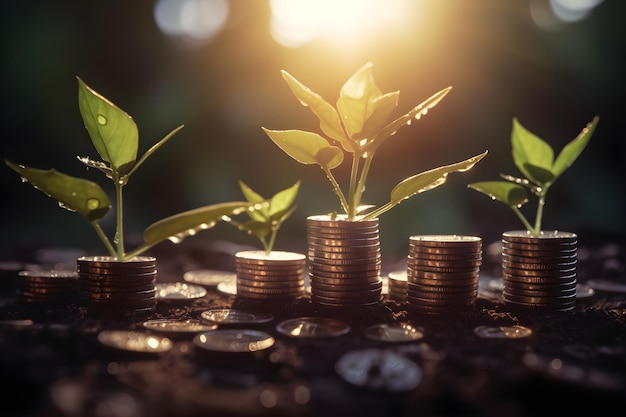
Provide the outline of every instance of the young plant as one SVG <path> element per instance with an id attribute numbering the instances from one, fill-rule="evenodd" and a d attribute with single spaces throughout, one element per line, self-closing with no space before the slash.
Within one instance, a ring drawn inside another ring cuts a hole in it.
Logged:
<path id="1" fill-rule="evenodd" d="M 555 154 L 551 146 L 543 140 L 522 126 L 514 117 L 511 137 L 513 161 L 525 178 L 521 178 L 503 174 L 499 175 L 506 181 L 489 181 L 472 183 L 467 186 L 488 196 L 493 200 L 499 201 L 509 206 L 520 219 L 531 236 L 538 237 L 542 229 L 542 217 L 548 191 L 565 170 L 571 166 L 587 145 L 600 118 L 596 115 L 572 141 L 565 145 L 555 160 Z M 529 199 L 528 191 L 538 199 L 534 224 L 530 223 L 520 209 Z"/>
<path id="2" fill-rule="evenodd" d="M 349 220 L 365 220 L 378 217 L 406 199 L 439 186 L 445 182 L 449 173 L 467 171 L 486 155 L 488 151 L 463 161 L 429 170 L 404 179 L 392 189 L 389 202 L 377 208 L 371 205 L 362 205 L 362 199 L 373 158 L 379 147 L 402 127 L 410 124 L 414 119 L 418 120 L 441 101 L 452 87 L 445 88 L 415 107 L 407 113 L 395 119 L 390 119 L 391 112 L 398 106 L 399 91 L 383 94 L 375 83 L 372 71 L 373 63 L 367 63 L 348 79 L 341 89 L 335 107 L 283 70 L 282 75 L 292 92 L 302 105 L 308 106 L 320 121 L 320 127 L 326 137 L 313 132 L 298 130 L 275 130 L 263 129 L 276 145 L 295 160 L 303 164 L 317 164 L 324 171 L 340 201 L 341 207 Z M 346 190 L 342 190 L 332 171 L 344 161 L 344 153 L 351 154 L 352 163 L 349 181 Z"/>
<path id="3" fill-rule="evenodd" d="M 291 206 L 294 202 L 300 186 L 300 181 L 297 181 L 294 185 L 278 192 L 268 200 L 270 204 L 255 211 L 248 211 L 249 220 L 243 223 L 234 220 L 229 216 L 223 216 L 222 219 L 243 231 L 256 236 L 262 244 L 268 256 L 273 249 L 278 231 L 287 218 L 296 210 L 297 206 Z M 239 181 L 240 188 L 246 199 L 253 204 L 261 204 L 267 200 L 253 190 L 243 182 Z"/>
<path id="4" fill-rule="evenodd" d="M 185 237 L 212 226 L 225 215 L 233 215 L 248 210 L 259 209 L 259 202 L 225 202 L 198 208 L 163 219 L 149 226 L 144 232 L 144 243 L 130 252 L 126 251 L 124 241 L 123 202 L 123 189 L 134 172 L 160 147 L 182 129 L 183 125 L 179 126 L 154 145 L 137 161 L 138 146 L 138 129 L 132 118 L 126 113 L 87 85 L 77 76 L 79 86 L 78 97 L 79 108 L 84 123 L 92 142 L 103 161 L 92 160 L 88 157 L 77 157 L 87 167 L 99 170 L 112 180 L 115 187 L 116 203 L 116 228 L 113 240 L 109 239 L 99 222 L 110 210 L 111 202 L 101 187 L 92 181 L 67 175 L 54 169 L 44 170 L 33 168 L 6 160 L 5 163 L 33 186 L 58 201 L 60 206 L 83 215 L 91 224 L 111 256 L 121 261 L 126 261 L 141 254 L 161 241 L 168 239 L 176 243 Z"/>

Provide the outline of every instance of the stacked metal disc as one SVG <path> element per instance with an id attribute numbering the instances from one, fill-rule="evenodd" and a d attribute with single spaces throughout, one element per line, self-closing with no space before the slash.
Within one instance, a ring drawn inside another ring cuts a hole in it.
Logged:
<path id="1" fill-rule="evenodd" d="M 474 236 L 444 235 L 417 235 L 409 237 L 409 251 L 407 263 L 407 302 L 417 311 L 430 314 L 436 314 L 471 309 L 475 303 L 478 291 L 479 273 L 482 260 L 482 238 Z"/>
<path id="2" fill-rule="evenodd" d="M 396 271 L 388 272 L 388 296 L 390 300 L 401 302 L 406 302 L 408 289 L 407 272 L 406 270 L 400 270 Z"/>
<path id="3" fill-rule="evenodd" d="M 378 219 L 349 221 L 340 215 L 333 219 L 328 216 L 311 216 L 307 218 L 308 263 L 312 302 L 324 307 L 356 307 L 374 305 L 380 302 L 382 293 L 382 280 L 380 276 L 381 258 Z"/>
<path id="4" fill-rule="evenodd" d="M 18 273 L 22 280 L 19 291 L 24 301 L 32 304 L 47 303 L 70 300 L 78 295 L 78 275 L 76 271 L 39 270 L 26 270 Z"/>
<path id="5" fill-rule="evenodd" d="M 237 297 L 241 297 L 260 300 L 278 300 L 293 299 L 304 295 L 304 276 L 306 261 L 306 256 L 302 253 L 279 251 L 271 251 L 269 255 L 264 251 L 242 251 L 235 254 L 236 275 Z"/>
<path id="6" fill-rule="evenodd" d="M 502 242 L 503 296 L 505 303 L 512 306 L 539 311 L 570 311 L 575 307 L 576 291 L 577 235 L 573 233 L 563 232 L 543 232 L 537 237 L 533 237 L 526 231 L 513 231 L 503 233 Z"/>
<path id="7" fill-rule="evenodd" d="M 88 306 L 89 310 L 117 315 L 128 315 L 151 312 L 156 309 L 156 279 L 157 273 L 155 257 L 135 257 L 128 261 L 123 262 L 107 256 L 79 257 L 77 262 L 81 296 Z"/>

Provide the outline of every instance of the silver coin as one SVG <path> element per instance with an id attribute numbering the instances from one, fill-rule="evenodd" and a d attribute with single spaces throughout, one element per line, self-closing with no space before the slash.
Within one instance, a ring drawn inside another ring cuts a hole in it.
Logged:
<path id="1" fill-rule="evenodd" d="M 217 285 L 217 290 L 222 293 L 224 294 L 231 295 L 237 295 L 237 288 L 236 281 L 232 281 L 234 282 L 222 282 Z"/>
<path id="2" fill-rule="evenodd" d="M 299 317 L 297 318 L 289 319 L 281 322 L 276 326 L 276 330 L 280 333 L 295 338 L 310 338 L 333 337 L 344 335 L 350 331 L 350 326 L 343 321 L 329 318 L 319 317 Z"/>
<path id="3" fill-rule="evenodd" d="M 141 325 L 146 329 L 170 335 L 187 334 L 195 334 L 201 332 L 218 329 L 218 325 L 214 323 L 210 324 L 201 322 L 202 321 L 191 319 L 153 319 L 142 322 Z"/>
<path id="4" fill-rule="evenodd" d="M 424 334 L 423 329 L 415 327 L 409 324 L 403 323 L 396 323 L 392 324 L 379 324 L 367 327 L 364 331 L 364 335 L 369 339 L 377 341 L 390 342 L 406 342 L 419 340 L 423 338 Z"/>
<path id="5" fill-rule="evenodd" d="M 265 350 L 270 348 L 275 344 L 275 339 L 268 333 L 261 331 L 245 329 L 220 329 L 199 333 L 192 339 L 195 346 L 204 350 L 212 351 L 236 353 L 247 353 Z"/>
<path id="6" fill-rule="evenodd" d="M 207 293 L 207 290 L 203 286 L 191 284 L 183 282 L 174 282 L 170 283 L 157 283 L 155 287 L 157 300 L 165 302 L 172 301 L 176 301 L 193 300 L 204 297 Z"/>
<path id="7" fill-rule="evenodd" d="M 185 272 L 183 276 L 184 281 L 194 284 L 209 287 L 215 287 L 221 282 L 225 282 L 234 281 L 236 277 L 236 273 L 226 271 L 206 269 L 202 269 L 200 270 L 193 270 Z"/>
<path id="8" fill-rule="evenodd" d="M 377 218 L 363 220 L 361 216 L 357 216 L 356 220 L 348 220 L 346 215 L 342 214 L 338 214 L 332 218 L 328 215 L 316 215 L 307 217 L 306 222 L 307 222 L 307 226 L 312 225 L 320 227 L 335 227 L 349 229 L 355 229 L 373 227 L 378 227 L 379 222 Z"/>
<path id="9" fill-rule="evenodd" d="M 576 242 L 578 236 L 574 233 L 555 230 L 556 231 L 541 231 L 538 236 L 533 236 L 526 230 L 518 230 L 516 231 L 509 231 L 502 234 L 503 241 L 513 241 L 523 243 L 528 243 L 543 242 L 547 244 L 567 243 Z"/>
<path id="10" fill-rule="evenodd" d="M 512 339 L 529 337 L 532 333 L 531 329 L 527 327 L 519 325 L 512 325 L 510 326 L 479 326 L 473 329 L 475 334 L 482 338 Z"/>
<path id="11" fill-rule="evenodd" d="M 98 341 L 105 346 L 124 351 L 146 353 L 157 353 L 169 351 L 173 347 L 173 343 L 169 338 L 165 337 L 157 336 L 142 332 L 118 330 L 104 330 L 99 333 L 97 337 Z"/>
<path id="12" fill-rule="evenodd" d="M 256 250 L 258 251 L 242 251 L 235 254 L 235 262 L 243 264 L 264 265 L 302 265 L 306 260 L 306 256 L 303 254 L 295 252 L 279 251 L 271 251 L 269 254 L 264 251 Z"/>
<path id="13" fill-rule="evenodd" d="M 274 316 L 269 313 L 250 311 L 226 308 L 219 309 L 212 309 L 201 312 L 201 318 L 210 322 L 220 324 L 253 324 L 266 323 L 274 320 Z"/>
<path id="14" fill-rule="evenodd" d="M 349 352 L 341 356 L 335 365 L 336 372 L 346 381 L 356 386 L 367 389 L 394 392 L 404 392 L 413 390 L 419 385 L 422 379 L 422 370 L 416 363 L 401 355 L 390 350 L 376 349 L 364 349 Z"/>

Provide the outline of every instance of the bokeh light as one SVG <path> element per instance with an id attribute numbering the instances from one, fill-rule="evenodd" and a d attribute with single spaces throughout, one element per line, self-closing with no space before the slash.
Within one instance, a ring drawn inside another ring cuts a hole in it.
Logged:
<path id="1" fill-rule="evenodd" d="M 224 26 L 229 14 L 229 2 L 226 0 L 157 0 L 154 7 L 154 14 L 155 20 L 159 28 L 166 34 L 185 43 L 186 45 L 209 42 L 213 37 L 218 35 Z"/>

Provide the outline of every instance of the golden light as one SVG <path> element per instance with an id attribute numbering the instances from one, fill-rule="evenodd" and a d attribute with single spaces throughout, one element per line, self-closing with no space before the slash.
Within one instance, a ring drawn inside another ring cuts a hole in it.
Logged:
<path id="1" fill-rule="evenodd" d="M 287 47 L 299 47 L 321 37 L 331 37 L 333 41 L 345 44 L 352 44 L 370 36 L 380 31 L 390 31 L 401 27 L 408 22 L 409 11 L 415 3 L 409 0 L 270 0 L 271 22 L 271 33 L 276 42 Z"/>

